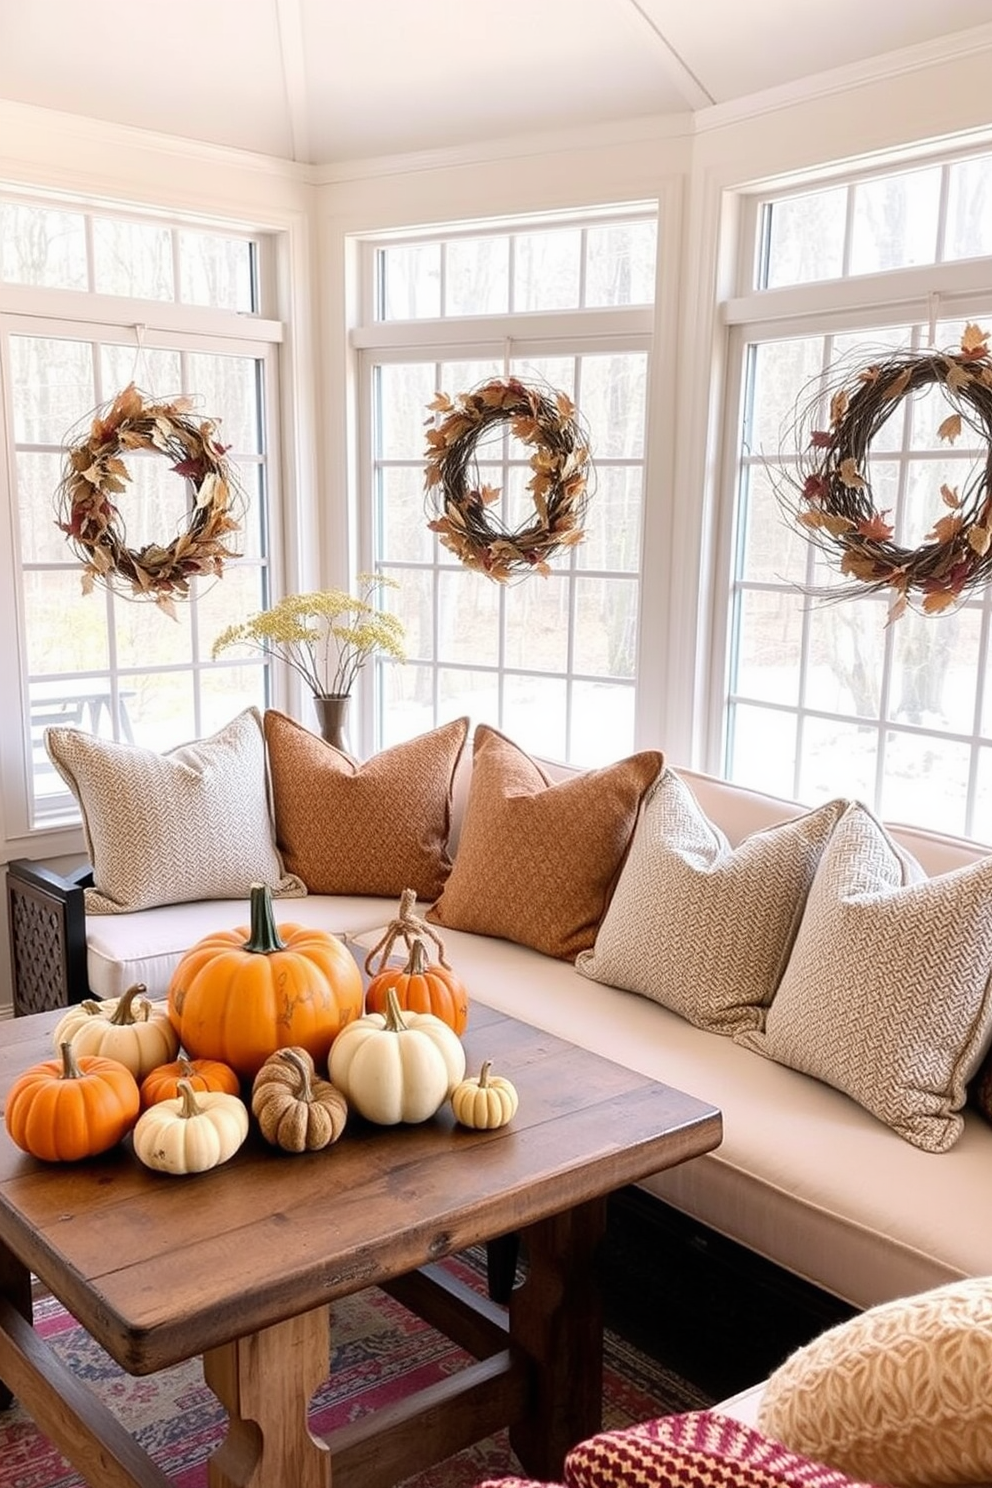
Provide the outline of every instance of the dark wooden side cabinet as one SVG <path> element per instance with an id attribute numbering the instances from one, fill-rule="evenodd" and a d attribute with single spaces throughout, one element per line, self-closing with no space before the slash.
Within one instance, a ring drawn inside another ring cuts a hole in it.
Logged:
<path id="1" fill-rule="evenodd" d="M 67 1006 L 89 996 L 85 931 L 84 887 L 93 881 L 88 862 L 75 858 L 63 858 L 47 862 L 17 859 L 8 863 L 6 873 L 9 942 L 14 1012 L 16 1016 Z"/>

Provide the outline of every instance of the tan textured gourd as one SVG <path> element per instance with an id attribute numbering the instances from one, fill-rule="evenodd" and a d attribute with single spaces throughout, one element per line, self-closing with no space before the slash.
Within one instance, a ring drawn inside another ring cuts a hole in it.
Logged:
<path id="1" fill-rule="evenodd" d="M 238 1096 L 216 1091 L 196 1094 L 187 1080 L 180 1080 L 178 1098 L 159 1102 L 147 1109 L 139 1118 L 132 1135 L 133 1151 L 143 1164 L 153 1169 L 176 1176 L 206 1171 L 230 1159 L 243 1144 L 249 1129 L 248 1109 Z"/>
<path id="2" fill-rule="evenodd" d="M 277 1051 L 263 1065 L 253 1081 L 251 1107 L 263 1136 L 269 1143 L 291 1153 L 319 1150 L 335 1142 L 344 1130 L 348 1111 L 346 1098 L 330 1082 L 316 1077 L 313 1060 L 304 1048 L 290 1046 Z"/>
<path id="3" fill-rule="evenodd" d="M 450 1027 L 432 1014 L 401 1013 L 394 988 L 388 989 L 386 1014 L 367 1014 L 341 1031 L 331 1049 L 329 1068 L 332 1083 L 342 1090 L 350 1105 L 368 1120 L 384 1125 L 425 1121 L 436 1113 L 465 1073 L 465 1054 L 460 1040 Z"/>
<path id="4" fill-rule="evenodd" d="M 114 1059 L 125 1065 L 140 1084 L 154 1068 L 175 1059 L 179 1048 L 179 1039 L 169 1019 L 165 1005 L 152 1003 L 144 995 L 146 990 L 144 984 L 138 983 L 128 989 L 118 1001 L 112 1012 L 92 1014 L 76 1028 L 71 1040 L 75 1053 Z"/>
<path id="5" fill-rule="evenodd" d="M 518 1094 L 512 1083 L 503 1077 L 490 1075 L 492 1061 L 485 1061 L 479 1076 L 459 1082 L 451 1096 L 451 1104 L 454 1116 L 461 1125 L 474 1129 L 485 1130 L 502 1127 L 510 1121 L 518 1109 Z"/>

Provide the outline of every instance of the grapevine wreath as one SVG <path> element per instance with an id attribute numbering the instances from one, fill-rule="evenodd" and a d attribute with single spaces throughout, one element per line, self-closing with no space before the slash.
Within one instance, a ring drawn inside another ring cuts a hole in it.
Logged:
<path id="1" fill-rule="evenodd" d="M 97 582 L 133 597 L 149 598 L 169 613 L 174 613 L 173 597 L 188 598 L 191 577 L 199 575 L 221 576 L 225 559 L 237 556 L 224 541 L 240 525 L 234 511 L 242 497 L 223 447 L 216 439 L 216 421 L 191 416 L 192 400 L 180 395 L 168 401 L 155 401 L 131 384 L 95 414 L 87 436 L 66 445 L 61 479 L 56 495 L 57 522 L 84 565 L 83 592 L 90 593 Z M 130 478 L 123 456 L 139 449 L 163 454 L 172 462 L 171 469 L 191 483 L 194 493 L 185 527 L 167 544 L 149 543 L 137 551 L 127 545 L 125 526 L 117 502 Z"/>
<path id="2" fill-rule="evenodd" d="M 796 446 L 800 451 L 796 478 L 789 475 L 779 490 L 780 499 L 809 535 L 854 583 L 829 593 L 843 597 L 890 588 L 894 594 L 889 619 L 897 619 L 915 597 L 924 613 L 933 615 L 947 610 L 992 578 L 992 365 L 986 332 L 970 322 L 965 328 L 959 351 L 903 351 L 871 364 L 836 382 L 830 394 L 828 430 L 817 427 L 822 390 L 798 417 Z M 871 441 L 908 395 L 937 386 L 951 409 L 937 429 L 938 438 L 952 445 L 966 425 L 978 436 L 982 457 L 962 490 L 944 483 L 939 490 L 945 509 L 917 549 L 895 543 L 888 511 L 876 507 L 867 470 Z"/>
<path id="3" fill-rule="evenodd" d="M 546 392 L 512 377 L 492 380 L 453 399 L 440 391 L 429 406 L 433 416 L 428 426 L 425 486 L 433 518 L 428 525 L 465 566 L 500 582 L 533 571 L 546 575 L 550 572 L 548 560 L 557 550 L 579 543 L 584 535 L 581 525 L 588 497 L 589 447 L 573 402 L 562 392 Z M 476 460 L 478 443 L 488 432 L 503 424 L 520 440 L 535 448 L 529 459 L 533 474 L 528 483 L 535 515 L 512 530 L 502 527 L 493 517 L 493 506 L 501 496 L 499 488 L 480 483 Z"/>

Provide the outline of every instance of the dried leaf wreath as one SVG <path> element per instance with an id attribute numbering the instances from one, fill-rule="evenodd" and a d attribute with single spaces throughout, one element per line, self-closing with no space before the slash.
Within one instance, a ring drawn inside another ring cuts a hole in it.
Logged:
<path id="1" fill-rule="evenodd" d="M 512 377 L 490 381 L 453 399 L 440 391 L 429 406 L 434 417 L 428 421 L 425 487 L 433 517 L 427 524 L 464 565 L 502 583 L 521 573 L 550 573 L 548 560 L 560 549 L 579 543 L 585 537 L 581 526 L 588 498 L 589 446 L 572 401 L 562 392 L 548 393 Z M 498 524 L 492 509 L 501 496 L 501 489 L 481 483 L 477 463 L 477 445 L 487 432 L 504 423 L 521 442 L 535 447 L 530 459 L 533 474 L 527 485 L 533 501 L 535 517 L 510 530 Z"/>
<path id="2" fill-rule="evenodd" d="M 61 479 L 56 495 L 57 523 L 84 564 L 83 593 L 90 593 L 97 582 L 133 597 L 148 598 L 174 616 L 173 598 L 188 598 L 191 578 L 196 575 L 222 576 L 223 560 L 237 556 L 224 540 L 240 526 L 235 509 L 243 502 L 241 493 L 216 433 L 216 421 L 191 417 L 192 400 L 184 396 L 157 402 L 131 384 L 95 413 L 87 436 L 66 445 Z M 172 461 L 171 469 L 190 483 L 194 492 L 185 528 L 168 544 L 150 543 L 138 550 L 129 547 L 117 500 L 131 478 L 122 456 L 139 449 L 160 453 Z"/>
<path id="3" fill-rule="evenodd" d="M 796 448 L 800 449 L 796 478 L 788 473 L 777 491 L 782 504 L 853 583 L 826 591 L 828 597 L 852 597 L 862 592 L 894 591 L 888 619 L 898 620 L 914 597 L 925 614 L 934 615 L 949 609 L 992 578 L 992 361 L 988 345 L 989 333 L 968 322 L 958 351 L 907 351 L 866 366 L 829 388 L 829 429 L 817 428 L 823 388 L 798 417 Z M 876 508 L 867 466 L 872 440 L 906 397 L 932 386 L 939 387 L 952 410 L 936 429 L 938 438 L 952 445 L 967 425 L 979 438 L 982 458 L 962 491 L 945 483 L 939 489 L 946 513 L 936 520 L 919 548 L 910 549 L 894 541 L 889 511 Z"/>

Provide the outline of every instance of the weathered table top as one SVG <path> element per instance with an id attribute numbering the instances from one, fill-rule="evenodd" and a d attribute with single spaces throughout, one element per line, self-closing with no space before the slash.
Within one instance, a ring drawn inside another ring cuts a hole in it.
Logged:
<path id="1" fill-rule="evenodd" d="M 343 1139 L 322 1152 L 291 1157 L 267 1146 L 254 1129 L 236 1158 L 210 1173 L 175 1179 L 143 1169 L 127 1143 L 100 1158 L 66 1166 L 45 1165 L 21 1153 L 0 1128 L 0 1242 L 41 1278 L 117 1361 L 133 1375 L 151 1372 L 320 1306 L 339 1296 L 400 1276 L 444 1255 L 535 1223 L 715 1147 L 721 1138 L 721 1117 L 714 1107 L 475 1003 L 465 1040 L 470 1074 L 487 1059 L 518 1087 L 520 1108 L 511 1125 L 495 1132 L 471 1132 L 456 1126 L 447 1107 L 421 1126 L 383 1129 L 351 1117 Z M 52 1056 L 51 1031 L 60 1014 L 43 1013 L 0 1024 L 0 1099 L 25 1067 Z"/>

